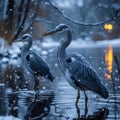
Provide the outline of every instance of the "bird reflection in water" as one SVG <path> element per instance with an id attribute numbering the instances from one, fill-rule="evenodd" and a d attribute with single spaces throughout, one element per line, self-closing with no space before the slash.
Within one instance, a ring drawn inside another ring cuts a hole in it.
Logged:
<path id="1" fill-rule="evenodd" d="M 24 120 L 31 120 L 29 119 L 34 120 L 41 120 L 48 115 L 49 115 L 51 104 L 54 98 L 54 96 L 52 93 L 49 95 L 40 96 L 44 98 L 43 99 L 38 101 L 39 100 L 35 100 L 29 104 L 26 114 L 24 117 Z"/>
<path id="2" fill-rule="evenodd" d="M 107 116 L 109 115 L 109 111 L 108 108 L 104 107 L 99 109 L 91 115 L 86 116 L 86 114 L 84 115 L 80 115 L 80 109 L 77 105 L 76 108 L 78 117 L 77 118 L 73 118 L 73 120 L 106 120 Z"/>
<path id="3" fill-rule="evenodd" d="M 7 109 L 8 115 L 13 115 L 15 117 L 19 116 L 18 115 L 18 98 L 17 94 L 9 94 L 7 100 L 6 104 L 7 103 L 8 104 L 8 108 Z"/>

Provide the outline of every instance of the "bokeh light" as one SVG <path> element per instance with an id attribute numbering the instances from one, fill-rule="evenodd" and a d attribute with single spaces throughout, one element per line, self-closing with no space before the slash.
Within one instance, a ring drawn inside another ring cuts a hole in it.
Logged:
<path id="1" fill-rule="evenodd" d="M 104 27 L 105 30 L 111 31 L 113 29 L 113 25 L 111 24 L 105 24 Z"/>

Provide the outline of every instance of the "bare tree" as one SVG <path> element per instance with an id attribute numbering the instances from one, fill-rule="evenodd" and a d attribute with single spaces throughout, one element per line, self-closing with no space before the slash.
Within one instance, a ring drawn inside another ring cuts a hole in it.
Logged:
<path id="1" fill-rule="evenodd" d="M 4 1 L 5 2 L 1 1 L 1 4 L 4 4 L 2 8 L 1 6 L 2 13 L 0 17 L 0 36 L 6 39 L 9 44 L 10 44 L 21 34 L 28 31 L 31 26 L 32 23 L 33 25 L 34 19 L 35 19 L 37 15 L 36 12 L 37 14 L 37 9 L 39 5 L 39 1 L 35 0 L 37 1 L 28 0 L 24 1 L 24 0 L 19 1 L 15 0 L 6 0 Z"/>
<path id="2" fill-rule="evenodd" d="M 11 44 L 19 35 L 29 31 L 30 33 L 30 28 L 32 28 L 31 32 L 34 32 L 35 37 L 37 33 L 37 35 L 39 34 L 42 29 L 41 28 L 46 25 L 50 26 L 52 22 L 52 25 L 59 23 L 65 22 L 69 23 L 73 26 L 75 26 L 75 30 L 79 31 L 81 30 L 82 31 L 81 35 L 89 35 L 93 29 L 95 32 L 97 29 L 102 30 L 102 28 L 105 23 L 117 21 L 119 25 L 120 11 L 120 6 L 117 6 L 117 2 L 115 1 L 105 3 L 103 0 L 99 2 L 96 3 L 96 1 L 90 0 L 88 1 L 92 7 L 92 9 L 83 1 L 83 6 L 81 7 L 77 6 L 77 13 L 76 13 L 79 17 L 77 18 L 82 18 L 81 21 L 74 19 L 74 15 L 70 16 L 56 5 L 57 1 L 53 0 L 18 0 L 20 1 L 14 0 L 1 0 L 0 3 L 0 28 L 0 37 L 1 37 L 5 38 L 8 43 Z M 95 9 L 99 6 L 98 13 L 100 9 L 102 14 L 105 10 L 105 13 L 109 13 L 101 20 L 101 14 L 95 13 L 97 11 L 93 10 Z M 75 5 L 78 5 L 76 4 L 75 3 L 73 7 L 72 5 L 72 9 L 75 9 Z M 92 17 L 96 15 L 96 19 Z M 117 33 L 115 30 L 115 33 L 119 34 L 119 30 Z M 73 2 L 80 2 L 77 0 Z M 95 22 L 88 21 L 91 20 Z M 50 24 L 45 24 L 47 23 L 49 23 Z M 63 2 L 62 0 L 61 3 Z M 107 12 L 110 11 L 112 12 Z"/>

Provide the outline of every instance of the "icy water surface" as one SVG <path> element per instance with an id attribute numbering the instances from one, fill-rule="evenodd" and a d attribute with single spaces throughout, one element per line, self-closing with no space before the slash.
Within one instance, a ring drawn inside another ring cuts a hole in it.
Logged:
<path id="1" fill-rule="evenodd" d="M 37 99 L 35 97 L 35 91 L 33 90 L 34 82 L 34 77 L 28 73 L 25 69 L 26 68 L 21 67 L 21 63 L 19 61 L 17 64 L 11 65 L 7 63 L 3 64 L 4 63 L 1 63 L 0 68 L 0 77 L 1 75 L 0 84 L 0 120 L 120 120 L 120 81 L 119 79 L 120 75 L 118 74 L 117 65 L 113 65 L 113 79 L 109 80 L 105 77 L 105 73 L 109 73 L 108 72 L 106 68 L 105 57 L 106 47 L 94 47 L 78 49 L 79 48 L 72 48 L 68 50 L 69 52 L 74 51 L 80 53 L 87 58 L 88 61 L 93 65 L 100 75 L 101 79 L 102 77 L 103 82 L 109 91 L 110 93 L 110 97 L 106 100 L 97 95 L 92 92 L 88 91 L 87 94 L 89 98 L 88 103 L 88 112 L 86 116 L 85 115 L 85 106 L 84 95 L 81 91 L 80 98 L 78 106 L 75 106 L 76 97 L 77 95 L 77 91 L 70 86 L 66 81 L 64 77 L 60 71 L 58 67 L 56 56 L 57 47 L 54 48 L 46 49 L 45 48 L 42 52 L 43 57 L 46 59 L 50 66 L 50 67 L 56 78 L 53 83 L 43 78 L 39 78 L 40 82 L 40 88 L 39 95 Z M 114 49 L 117 50 L 117 48 Z"/>

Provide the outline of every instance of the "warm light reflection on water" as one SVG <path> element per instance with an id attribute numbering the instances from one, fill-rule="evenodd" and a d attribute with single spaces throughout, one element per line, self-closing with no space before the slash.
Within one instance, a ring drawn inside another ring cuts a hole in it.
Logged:
<path id="1" fill-rule="evenodd" d="M 108 73 L 105 73 L 105 77 L 110 80 L 111 78 L 112 69 L 113 59 L 113 52 L 112 45 L 108 45 L 105 56 L 105 60 L 107 67 Z"/>

